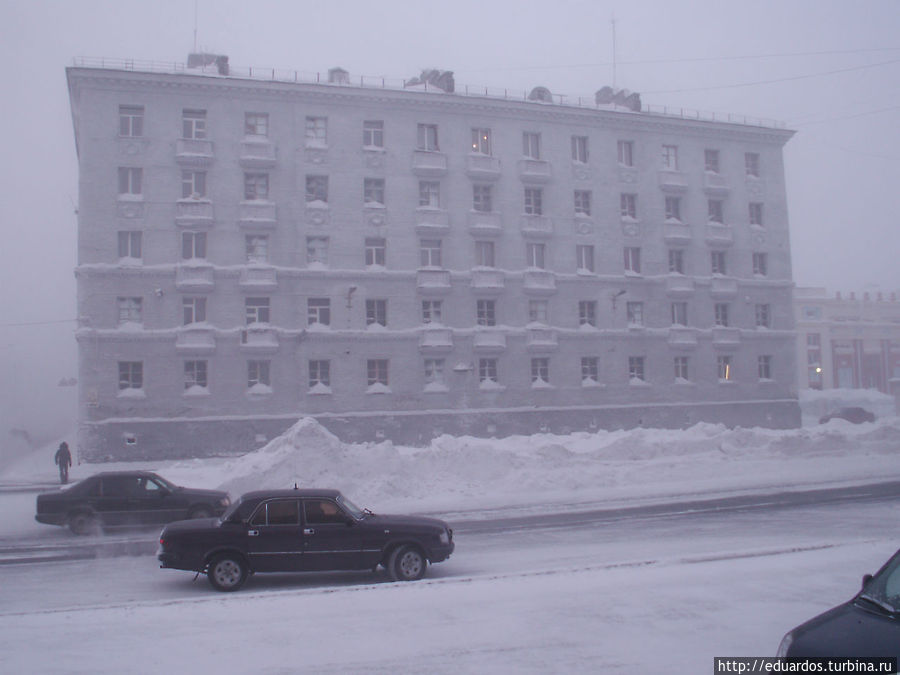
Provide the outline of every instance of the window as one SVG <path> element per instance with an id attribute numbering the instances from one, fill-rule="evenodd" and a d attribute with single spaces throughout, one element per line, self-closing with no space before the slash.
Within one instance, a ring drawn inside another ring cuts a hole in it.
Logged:
<path id="1" fill-rule="evenodd" d="M 636 202 L 637 196 L 634 194 L 621 193 L 620 198 L 620 216 L 624 219 L 636 219 Z"/>
<path id="2" fill-rule="evenodd" d="M 668 268 L 670 273 L 680 274 L 684 274 L 684 249 L 668 249 Z"/>
<path id="3" fill-rule="evenodd" d="M 184 362 L 184 387 L 186 390 L 195 387 L 199 387 L 206 388 L 208 385 L 207 372 L 207 360 L 189 360 Z"/>
<path id="4" fill-rule="evenodd" d="M 666 170 L 670 170 L 674 171 L 678 170 L 678 147 L 674 145 L 662 145 L 662 168 Z"/>
<path id="5" fill-rule="evenodd" d="M 542 188 L 525 188 L 524 193 L 524 213 L 531 215 L 542 215 Z"/>
<path id="6" fill-rule="evenodd" d="M 143 137 L 144 106 L 124 105 L 119 105 L 119 135 L 123 137 Z"/>
<path id="7" fill-rule="evenodd" d="M 436 181 L 419 181 L 419 207 L 440 208 L 440 183 Z"/>
<path id="8" fill-rule="evenodd" d="M 140 259 L 142 256 L 142 233 L 139 231 L 118 231 L 118 258 L 123 258 Z"/>
<path id="9" fill-rule="evenodd" d="M 495 326 L 496 324 L 495 300 L 483 299 L 476 300 L 477 325 L 484 326 Z"/>
<path id="10" fill-rule="evenodd" d="M 328 176 L 316 175 L 306 175 L 306 187 L 305 202 L 311 202 L 318 201 L 328 203 Z"/>
<path id="11" fill-rule="evenodd" d="M 495 263 L 495 245 L 493 241 L 486 241 L 480 240 L 475 242 L 475 265 L 485 267 L 494 267 Z"/>
<path id="12" fill-rule="evenodd" d="M 808 347 L 819 348 L 821 345 L 821 339 L 820 334 L 815 333 L 807 334 L 807 343 Z"/>
<path id="13" fill-rule="evenodd" d="M 207 135 L 206 122 L 206 110 L 194 110 L 184 109 L 182 116 L 183 125 L 182 126 L 182 138 L 192 140 L 201 140 L 206 139 Z"/>
<path id="14" fill-rule="evenodd" d="M 617 142 L 618 158 L 618 163 L 623 166 L 630 167 L 634 167 L 634 153 L 633 155 L 634 145 L 633 141 L 625 140 L 620 140 Z"/>
<path id="15" fill-rule="evenodd" d="M 384 179 L 376 178 L 364 178 L 364 201 L 367 206 L 384 206 L 385 200 L 385 183 Z"/>
<path id="16" fill-rule="evenodd" d="M 420 242 L 420 267 L 441 267 L 441 253 L 442 243 L 440 239 L 422 239 Z"/>
<path id="17" fill-rule="evenodd" d="M 732 357 L 729 355 L 721 355 L 717 357 L 717 369 L 718 379 L 721 381 L 731 381 L 733 378 L 732 363 Z"/>
<path id="18" fill-rule="evenodd" d="M 366 266 L 385 266 L 386 262 L 386 240 L 382 238 L 365 238 L 365 262 Z"/>
<path id="19" fill-rule="evenodd" d="M 245 235 L 245 246 L 246 262 L 252 264 L 266 263 L 268 260 L 268 235 L 250 234 L 252 235 Z"/>
<path id="20" fill-rule="evenodd" d="M 715 275 L 723 275 L 727 273 L 726 260 L 726 251 L 714 250 L 710 252 L 711 258 L 711 273 Z"/>
<path id="21" fill-rule="evenodd" d="M 445 359 L 424 359 L 424 371 L 426 384 L 435 385 L 444 385 L 444 371 Z"/>
<path id="22" fill-rule="evenodd" d="M 182 258 L 186 260 L 195 259 L 206 259 L 206 232 L 182 232 Z"/>
<path id="23" fill-rule="evenodd" d="M 591 216 L 591 191 L 587 190 L 574 190 L 574 210 L 577 215 Z"/>
<path id="24" fill-rule="evenodd" d="M 578 271 L 594 273 L 594 245 L 576 245 L 576 267 Z"/>
<path id="25" fill-rule="evenodd" d="M 771 324 L 771 319 L 770 304 L 765 303 L 755 305 L 755 324 L 757 328 L 769 328 Z"/>
<path id="26" fill-rule="evenodd" d="M 478 369 L 480 383 L 490 382 L 495 383 L 498 381 L 498 376 L 497 359 L 491 358 L 480 358 Z"/>
<path id="27" fill-rule="evenodd" d="M 579 326 L 591 326 L 596 327 L 596 301 L 579 301 L 578 305 L 579 321 Z"/>
<path id="28" fill-rule="evenodd" d="M 626 303 L 626 309 L 627 323 L 631 326 L 642 326 L 644 322 L 643 319 L 643 302 L 630 302 L 632 301 Z"/>
<path id="29" fill-rule="evenodd" d="M 417 124 L 417 149 L 425 151 L 439 151 L 438 140 L 438 129 L 437 125 L 431 124 Z"/>
<path id="30" fill-rule="evenodd" d="M 142 319 L 142 298 L 138 297 L 117 297 L 118 317 L 118 324 L 133 323 L 141 323 Z"/>
<path id="31" fill-rule="evenodd" d="M 316 324 L 326 326 L 330 325 L 330 298 L 308 298 L 307 302 L 308 310 L 308 325 Z"/>
<path id="32" fill-rule="evenodd" d="M 309 360 L 308 365 L 309 377 L 308 381 L 310 390 L 318 385 L 330 387 L 330 360 Z"/>
<path id="33" fill-rule="evenodd" d="M 140 361 L 118 361 L 118 367 L 119 377 L 118 386 L 119 390 L 134 389 L 143 389 L 143 363 Z"/>
<path id="34" fill-rule="evenodd" d="M 760 380 L 771 380 L 771 355 L 758 355 L 758 376 Z"/>
<path id="35" fill-rule="evenodd" d="M 545 357 L 536 357 L 531 359 L 531 380 L 533 384 L 538 383 L 549 383 L 549 358 Z"/>
<path id="36" fill-rule="evenodd" d="M 688 363 L 688 356 L 676 356 L 674 359 L 674 376 L 676 380 L 689 380 Z"/>
<path id="37" fill-rule="evenodd" d="M 206 321 L 206 297 L 184 297 L 182 301 L 183 311 L 183 326 Z"/>
<path id="38" fill-rule="evenodd" d="M 707 149 L 704 151 L 705 165 L 705 171 L 713 173 L 719 173 L 720 169 L 719 156 L 719 150 Z"/>
<path id="39" fill-rule="evenodd" d="M 270 299 L 267 297 L 258 298 L 250 297 L 245 299 L 246 324 L 249 325 L 255 323 L 268 323 L 270 320 Z"/>
<path id="40" fill-rule="evenodd" d="M 379 384 L 385 386 L 389 386 L 388 373 L 388 359 L 369 359 L 367 362 L 367 380 L 368 386 Z"/>
<path id="41" fill-rule="evenodd" d="M 724 223 L 723 210 L 723 200 L 712 200 L 712 199 L 708 201 L 708 221 L 716 223 Z"/>
<path id="42" fill-rule="evenodd" d="M 327 117 L 307 116 L 306 120 L 305 137 L 307 146 L 320 147 L 325 147 L 327 143 Z"/>
<path id="43" fill-rule="evenodd" d="M 750 225 L 763 226 L 763 203 L 752 202 L 748 204 L 749 218 Z"/>
<path id="44" fill-rule="evenodd" d="M 267 173 L 244 173 L 244 200 L 264 200 L 268 199 L 269 191 L 269 177 Z"/>
<path id="45" fill-rule="evenodd" d="M 182 198 L 186 199 L 189 198 L 198 199 L 206 196 L 206 171 L 182 170 Z"/>
<path id="46" fill-rule="evenodd" d="M 270 374 L 270 361 L 266 360 L 250 360 L 248 363 L 248 388 L 253 388 L 261 385 L 268 388 L 271 385 Z"/>
<path id="47" fill-rule="evenodd" d="M 729 305 L 726 303 L 716 303 L 714 306 L 714 325 L 723 327 L 727 327 L 729 324 Z"/>
<path id="48" fill-rule="evenodd" d="M 491 130 L 486 128 L 472 128 L 472 152 L 489 156 L 492 154 L 491 141 Z"/>
<path id="49" fill-rule="evenodd" d="M 329 239 L 326 237 L 307 237 L 306 243 L 307 247 L 307 263 L 310 264 L 314 263 L 318 264 L 327 265 L 328 259 Z"/>
<path id="50" fill-rule="evenodd" d="M 480 212 L 492 212 L 492 186 L 487 184 L 473 184 L 473 210 Z"/>
<path id="51" fill-rule="evenodd" d="M 676 196 L 665 196 L 665 218 L 668 220 L 681 221 L 681 198 Z"/>
<path id="52" fill-rule="evenodd" d="M 441 323 L 442 313 L 442 302 L 438 300 L 422 300 L 422 319 L 423 323 Z"/>
<path id="53" fill-rule="evenodd" d="M 378 324 L 376 325 L 386 326 L 387 320 L 387 300 L 383 299 L 366 299 L 366 324 L 369 325 Z"/>
<path id="54" fill-rule="evenodd" d="M 133 167 L 118 167 L 118 195 L 142 195 L 142 169 Z"/>
<path id="55" fill-rule="evenodd" d="M 672 324 L 675 325 L 688 326 L 687 315 L 687 302 L 681 301 L 671 303 Z"/>
<path id="56" fill-rule="evenodd" d="M 767 260 L 767 254 L 763 252 L 754 252 L 752 255 L 753 274 L 760 276 L 767 276 L 768 269 Z"/>
<path id="57" fill-rule="evenodd" d="M 640 274 L 641 270 L 641 264 L 640 247 L 624 247 L 624 268 L 626 273 Z"/>
<path id="58" fill-rule="evenodd" d="M 597 383 L 599 380 L 599 374 L 598 361 L 597 357 L 581 357 L 581 371 L 582 383 Z"/>
<path id="59" fill-rule="evenodd" d="M 531 132 L 523 132 L 523 155 L 524 157 L 537 160 L 541 158 L 541 138 L 539 133 Z"/>
<path id="60" fill-rule="evenodd" d="M 268 136 L 268 129 L 269 117 L 267 113 L 263 113 L 247 112 L 245 116 L 244 134 L 250 136 Z"/>
<path id="61" fill-rule="evenodd" d="M 382 120 L 367 120 L 363 122 L 363 146 L 367 147 L 380 148 L 384 148 L 384 124 Z"/>
<path id="62" fill-rule="evenodd" d="M 571 140 L 572 160 L 579 163 L 587 163 L 588 159 L 588 137 L 584 136 L 572 136 Z"/>
<path id="63" fill-rule="evenodd" d="M 530 242 L 526 244 L 526 267 L 545 269 L 545 252 L 546 248 L 544 243 L 538 243 Z"/>
<path id="64" fill-rule="evenodd" d="M 756 178 L 760 176 L 759 155 L 758 153 L 745 153 L 745 171 L 747 176 Z"/>
<path id="65" fill-rule="evenodd" d="M 528 310 L 529 322 L 534 322 L 544 324 L 548 324 L 548 301 L 543 299 L 537 300 L 531 299 L 528 304 Z"/>
<path id="66" fill-rule="evenodd" d="M 645 367 L 644 369 L 645 360 L 643 356 L 632 356 L 628 358 L 629 370 L 629 381 L 645 381 Z"/>

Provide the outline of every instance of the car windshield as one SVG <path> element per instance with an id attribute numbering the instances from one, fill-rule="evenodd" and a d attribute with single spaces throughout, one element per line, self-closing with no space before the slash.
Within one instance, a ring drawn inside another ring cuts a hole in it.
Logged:
<path id="1" fill-rule="evenodd" d="M 356 519 L 361 519 L 366 513 L 342 495 L 340 495 L 336 498 L 340 505 Z"/>
<path id="2" fill-rule="evenodd" d="M 900 612 L 900 551 L 864 586 L 859 597 L 874 602 L 886 610 L 895 613 Z"/>
<path id="3" fill-rule="evenodd" d="M 151 474 L 150 479 L 155 481 L 162 485 L 165 488 L 173 492 L 177 486 L 167 480 L 156 474 Z"/>

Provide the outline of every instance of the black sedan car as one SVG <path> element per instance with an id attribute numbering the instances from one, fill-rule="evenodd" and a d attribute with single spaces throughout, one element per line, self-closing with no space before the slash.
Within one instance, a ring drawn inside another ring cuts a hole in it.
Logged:
<path id="1" fill-rule="evenodd" d="M 427 564 L 440 562 L 448 558 L 454 550 L 452 531 L 444 521 L 425 517 L 378 515 L 356 506 L 335 489 L 258 491 L 244 494 L 220 519 L 171 523 L 161 532 L 158 558 L 162 567 L 206 573 L 212 586 L 219 591 L 234 591 L 241 587 L 250 573 L 341 570 L 374 570 L 380 565 L 387 569 L 392 579 L 400 581 L 418 580 L 424 576 Z"/>
<path id="2" fill-rule="evenodd" d="M 207 518 L 220 515 L 230 506 L 230 498 L 227 492 L 186 488 L 175 485 L 154 473 L 143 471 L 101 472 L 74 484 L 70 488 L 38 495 L 35 518 L 38 522 L 68 527 L 76 534 L 88 534 L 100 527 L 104 529 L 158 525 L 189 518 Z"/>
<path id="3" fill-rule="evenodd" d="M 826 423 L 832 419 L 842 419 L 855 424 L 860 424 L 866 422 L 874 422 L 876 418 L 874 414 L 860 407 L 845 407 L 821 417 L 819 421 L 820 425 Z"/>
<path id="4" fill-rule="evenodd" d="M 793 629 L 785 635 L 778 649 L 778 657 L 894 657 L 900 659 L 900 550 L 874 575 L 864 575 L 861 591 L 851 600 L 828 611 Z"/>

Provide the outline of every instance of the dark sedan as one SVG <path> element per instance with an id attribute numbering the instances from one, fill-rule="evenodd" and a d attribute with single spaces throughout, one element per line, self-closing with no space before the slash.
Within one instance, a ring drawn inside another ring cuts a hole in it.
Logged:
<path id="1" fill-rule="evenodd" d="M 35 520 L 42 523 L 69 527 L 76 534 L 88 534 L 100 527 L 104 529 L 158 525 L 184 519 L 207 518 L 220 515 L 231 505 L 228 493 L 220 491 L 195 489 L 177 486 L 154 473 L 145 471 L 100 472 L 65 489 L 38 495 Z"/>
<path id="2" fill-rule="evenodd" d="M 424 576 L 427 564 L 446 560 L 455 549 L 451 529 L 442 520 L 413 516 L 378 515 L 356 506 L 336 490 L 295 490 L 258 491 L 245 494 L 218 520 L 190 521 L 169 524 L 161 533 L 158 557 L 162 567 L 206 573 L 212 586 L 220 591 L 234 591 L 242 586 L 249 574 L 256 572 L 291 572 L 341 570 L 373 570 L 380 565 L 387 569 L 393 580 L 412 581 Z"/>
<path id="3" fill-rule="evenodd" d="M 861 591 L 851 600 L 828 611 L 793 629 L 785 635 L 778 650 L 779 657 L 892 657 L 900 659 L 900 550 L 874 575 L 864 575 Z"/>
<path id="4" fill-rule="evenodd" d="M 820 418 L 819 423 L 823 424 L 833 419 L 842 419 L 855 424 L 860 424 L 866 422 L 874 422 L 876 418 L 874 414 L 860 407 L 846 407 L 830 413 Z"/>

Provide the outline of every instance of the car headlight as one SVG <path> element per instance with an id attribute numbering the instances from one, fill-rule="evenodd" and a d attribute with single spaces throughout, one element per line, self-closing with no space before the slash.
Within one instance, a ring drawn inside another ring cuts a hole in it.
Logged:
<path id="1" fill-rule="evenodd" d="M 793 642 L 794 636 L 793 631 L 790 631 L 783 637 L 776 653 L 776 657 L 782 658 L 788 656 L 788 651 Z"/>
<path id="2" fill-rule="evenodd" d="M 440 532 L 439 539 L 440 543 L 445 545 L 449 544 L 449 535 L 448 531 L 445 529 Z"/>

